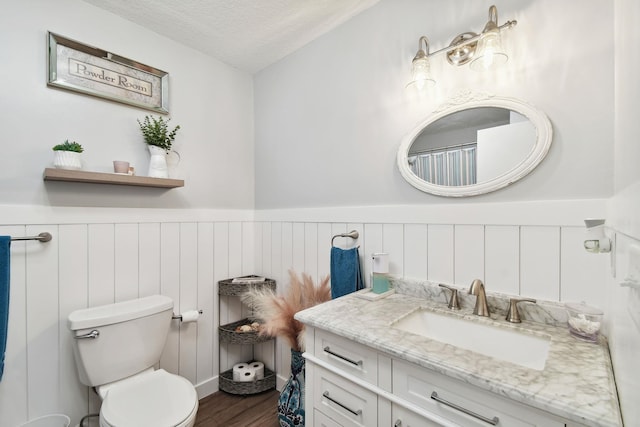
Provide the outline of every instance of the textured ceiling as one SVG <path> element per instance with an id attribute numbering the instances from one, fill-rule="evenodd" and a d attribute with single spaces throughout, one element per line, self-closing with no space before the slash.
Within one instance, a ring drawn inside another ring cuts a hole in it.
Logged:
<path id="1" fill-rule="evenodd" d="M 209 55 L 243 71 L 254 73 L 284 57 L 378 2 L 380 0 L 134 0 L 82 0 L 97 7 L 104 9 L 164 36 Z"/>

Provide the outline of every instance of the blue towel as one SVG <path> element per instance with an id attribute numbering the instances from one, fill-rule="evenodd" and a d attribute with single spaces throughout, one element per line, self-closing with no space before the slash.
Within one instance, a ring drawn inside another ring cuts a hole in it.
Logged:
<path id="1" fill-rule="evenodd" d="M 332 246 L 331 253 L 330 265 L 331 283 L 331 297 L 334 299 L 358 290 L 363 289 L 363 283 L 359 258 L 358 247 L 346 250 Z"/>
<path id="2" fill-rule="evenodd" d="M 11 236 L 0 236 L 0 381 L 3 375 L 5 354 L 7 338 L 8 324 L 9 304 L 10 264 L 10 252 Z"/>

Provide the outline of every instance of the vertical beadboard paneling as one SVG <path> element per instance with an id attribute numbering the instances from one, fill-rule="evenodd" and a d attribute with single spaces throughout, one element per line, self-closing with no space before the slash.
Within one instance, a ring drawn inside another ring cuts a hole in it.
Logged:
<path id="1" fill-rule="evenodd" d="M 319 223 L 317 231 L 317 243 L 318 265 L 318 281 L 330 274 L 330 260 L 332 231 L 332 225 L 328 223 Z"/>
<path id="2" fill-rule="evenodd" d="M 27 317 L 26 284 L 26 245 L 31 242 L 16 241 L 11 243 L 10 258 L 10 301 L 8 322 L 9 330 L 5 355 L 5 366 L 3 376 L 0 382 L 0 426 L 15 426 L 26 420 L 28 413 L 27 360 L 27 326 L 26 321 Z M 1 226 L 0 235 L 19 236 L 26 235 L 25 226 Z"/>
<path id="3" fill-rule="evenodd" d="M 383 252 L 389 253 L 389 273 L 396 277 L 404 277 L 404 224 L 383 224 Z M 371 264 L 371 254 L 367 253 L 365 257 L 365 263 Z"/>
<path id="4" fill-rule="evenodd" d="M 304 223 L 304 267 L 303 271 L 309 275 L 315 281 L 317 281 L 318 273 L 318 223 Z"/>
<path id="5" fill-rule="evenodd" d="M 28 418 L 33 418 L 54 412 L 59 408 L 60 375 L 59 322 L 58 260 L 57 227 L 52 225 L 26 226 L 26 235 L 36 235 L 43 230 L 49 231 L 53 237 L 53 244 L 45 244 L 35 241 L 28 241 L 26 245 L 26 263 L 27 343 L 28 401 Z"/>
<path id="6" fill-rule="evenodd" d="M 520 291 L 519 281 L 520 279 L 520 228 L 517 226 L 485 226 L 485 280 L 487 287 L 490 291 L 514 295 L 519 295 Z"/>
<path id="7" fill-rule="evenodd" d="M 219 346 L 219 363 L 220 371 L 228 370 L 227 346 L 219 343 L 219 335 L 218 326 L 229 322 L 228 305 L 228 297 L 220 297 L 218 293 L 218 282 L 229 277 L 229 254 L 228 250 L 229 244 L 229 225 L 225 222 L 216 222 L 214 225 L 214 256 L 213 260 L 214 270 L 214 280 L 215 284 L 214 291 L 214 306 L 218 308 L 218 321 L 215 321 L 213 326 L 214 330 L 213 340 L 215 345 Z M 214 368 L 219 368 L 214 363 Z"/>
<path id="8" fill-rule="evenodd" d="M 605 309 L 604 302 L 606 298 L 606 269 L 611 257 L 590 253 L 583 249 L 583 244 L 585 237 L 585 227 L 561 227 L 561 276 L 560 301 L 575 302 L 584 301 L 590 305 Z M 592 283 L 596 286 L 584 286 L 588 283 Z"/>
<path id="9" fill-rule="evenodd" d="M 213 342 L 213 331 L 214 319 L 217 314 L 218 306 L 214 304 L 214 256 L 214 223 L 198 223 L 197 228 L 197 308 L 202 310 L 203 312 L 197 324 L 196 377 L 195 382 L 199 384 L 214 377 L 214 372 L 217 372 L 217 341 Z"/>
<path id="10" fill-rule="evenodd" d="M 229 222 L 229 239 L 228 244 L 229 260 L 228 271 L 229 277 L 234 277 L 241 276 L 243 273 L 242 259 L 243 261 L 243 250 L 242 245 L 243 241 L 242 234 L 242 223 L 238 222 Z"/>
<path id="11" fill-rule="evenodd" d="M 485 242 L 484 227 L 479 225 L 456 225 L 454 229 L 454 237 L 455 241 L 454 246 L 454 257 L 455 261 L 454 266 L 454 283 L 462 285 L 470 284 L 475 279 L 480 279 L 485 281 Z"/>
<path id="12" fill-rule="evenodd" d="M 435 282 L 450 283 L 454 283 L 454 228 L 450 225 L 428 225 L 428 279 Z"/>
<path id="13" fill-rule="evenodd" d="M 176 223 L 163 223 L 161 226 L 161 245 L 160 249 L 161 269 L 161 293 L 171 298 L 174 303 L 174 311 L 179 310 L 180 302 L 180 224 Z M 160 362 L 160 366 L 167 371 L 178 374 L 179 370 L 179 322 L 172 322 L 163 353 Z"/>
<path id="14" fill-rule="evenodd" d="M 239 222 L 231 222 L 229 225 L 229 239 L 228 243 L 229 249 L 229 277 L 235 277 L 246 273 L 243 269 L 243 261 L 245 254 L 243 247 L 243 223 Z M 247 346 L 228 344 L 227 346 L 227 364 L 226 369 L 229 369 L 236 363 L 247 361 L 247 353 L 251 348 Z M 229 321 L 230 322 L 239 320 L 243 318 L 243 306 L 239 298 L 235 297 L 226 297 Z M 247 270 L 246 275 L 252 272 Z"/>
<path id="15" fill-rule="evenodd" d="M 276 292 L 280 292 L 280 289 L 283 285 L 285 270 L 283 273 L 282 248 L 282 223 L 278 222 L 272 222 L 270 225 L 270 238 L 271 248 L 270 252 L 271 256 L 271 273 L 270 277 L 276 281 Z M 277 372 L 280 372 L 279 365 L 280 367 L 281 353 L 281 346 L 278 339 L 276 339 L 273 344 L 274 345 L 275 359 L 269 368 Z"/>
<path id="16" fill-rule="evenodd" d="M 261 258 L 256 263 L 260 262 L 261 268 L 256 267 L 256 272 L 261 271 L 264 276 L 271 278 L 273 278 L 272 270 L 273 266 L 272 257 L 272 224 L 269 222 L 265 222 L 257 225 L 261 227 L 261 246 L 262 250 L 256 255 L 256 259 Z"/>
<path id="17" fill-rule="evenodd" d="M 256 253 L 262 249 L 261 240 L 261 233 L 256 233 L 257 224 L 253 222 L 243 222 L 242 225 L 242 274 L 246 275 L 253 274 L 257 271 L 255 263 Z M 256 240 L 260 237 L 260 241 Z"/>
<path id="18" fill-rule="evenodd" d="M 293 256 L 292 261 L 292 267 L 296 274 L 300 275 L 300 273 L 305 271 L 305 223 L 292 223 L 292 230 L 293 233 L 292 238 L 292 252 Z"/>
<path id="19" fill-rule="evenodd" d="M 161 282 L 160 275 L 161 271 L 160 252 L 160 223 L 144 223 L 139 225 L 138 229 L 139 237 L 139 293 L 140 297 L 160 294 L 161 290 Z"/>
<path id="20" fill-rule="evenodd" d="M 269 221 L 262 223 L 256 223 L 255 229 L 256 231 L 256 263 L 256 273 L 260 274 L 266 277 L 273 278 L 272 269 L 272 225 Z M 261 361 L 270 369 L 275 369 L 275 362 L 274 351 L 275 341 L 271 341 L 259 344 L 254 347 L 253 359 Z M 257 268 L 261 265 L 261 269 Z"/>
<path id="21" fill-rule="evenodd" d="M 414 279 L 425 280 L 428 276 L 427 262 L 428 258 L 427 250 L 428 244 L 428 226 L 423 224 L 408 224 L 404 226 L 404 247 L 403 251 L 404 257 L 404 277 Z"/>
<path id="22" fill-rule="evenodd" d="M 560 227 L 542 226 L 522 226 L 521 231 L 521 282 L 520 294 L 527 297 L 558 301 L 560 297 L 560 286 L 559 282 L 560 276 Z"/>
<path id="23" fill-rule="evenodd" d="M 138 235 L 138 224 L 115 224 L 115 251 L 114 255 L 115 261 L 115 302 L 138 298 L 139 294 L 138 281 L 139 273 L 138 269 L 139 255 L 138 248 L 139 244 Z"/>
<path id="24" fill-rule="evenodd" d="M 278 288 L 282 285 L 283 273 L 282 265 L 282 223 L 278 222 L 272 222 L 270 225 L 270 242 L 271 246 L 270 253 L 271 258 L 270 275 L 269 277 L 275 280 L 277 288 Z"/>
<path id="25" fill-rule="evenodd" d="M 180 250 L 179 259 L 179 288 L 180 302 L 179 306 L 174 306 L 174 313 L 181 313 L 190 310 L 198 310 L 198 228 L 196 223 L 180 223 L 179 246 Z M 180 329 L 179 348 L 179 374 L 196 384 L 197 360 L 197 331 L 198 323 L 194 322 L 183 323 L 174 319 L 173 323 L 178 324 Z"/>
<path id="26" fill-rule="evenodd" d="M 383 243 L 383 224 L 364 224 L 364 242 L 363 249 L 360 253 L 361 263 L 361 268 L 363 276 L 363 280 L 366 286 L 367 287 L 371 287 L 371 254 L 377 252 L 383 252 L 384 248 Z"/>
<path id="27" fill-rule="evenodd" d="M 77 371 L 72 349 L 73 341 L 72 334 L 67 325 L 67 319 L 70 313 L 78 309 L 87 308 L 87 277 L 88 273 L 87 252 L 87 245 L 88 231 L 86 225 L 60 225 L 57 242 L 59 255 L 59 300 L 60 314 L 59 325 L 60 347 L 60 390 L 64 390 L 64 393 L 60 393 L 60 405 L 64 413 L 71 417 L 73 426 L 88 412 L 88 388 L 79 382 Z"/>
<path id="28" fill-rule="evenodd" d="M 114 228 L 114 224 L 91 224 L 88 228 L 88 306 L 91 307 L 106 304 L 113 303 L 115 296 L 115 253 Z"/>
<path id="29" fill-rule="evenodd" d="M 282 275 L 282 279 L 278 287 L 278 292 L 282 294 L 286 293 L 289 287 L 289 270 L 294 268 L 294 224 L 290 222 L 284 222 L 282 225 Z M 287 378 L 290 372 L 291 357 L 289 344 L 284 340 L 279 338 L 276 341 L 277 372 L 281 378 Z"/>
<path id="30" fill-rule="evenodd" d="M 294 268 L 294 242 L 293 223 L 287 222 L 282 223 L 282 241 L 281 245 L 282 251 L 282 255 L 281 259 L 282 263 L 282 282 L 278 289 L 280 293 L 284 293 L 288 288 L 289 276 L 288 271 Z"/>

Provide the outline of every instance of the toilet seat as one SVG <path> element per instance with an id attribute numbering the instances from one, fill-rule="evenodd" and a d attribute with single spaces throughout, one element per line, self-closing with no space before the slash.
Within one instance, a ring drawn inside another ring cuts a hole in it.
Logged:
<path id="1" fill-rule="evenodd" d="M 167 372 L 162 369 L 159 369 L 150 373 L 146 373 L 114 387 L 109 390 L 102 403 L 100 414 L 100 426 L 105 427 L 185 427 L 193 425 L 198 407 L 197 394 L 194 387 L 187 379 Z"/>

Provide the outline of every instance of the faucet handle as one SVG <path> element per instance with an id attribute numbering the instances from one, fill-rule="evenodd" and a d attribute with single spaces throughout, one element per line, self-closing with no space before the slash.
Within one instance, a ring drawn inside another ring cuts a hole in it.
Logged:
<path id="1" fill-rule="evenodd" d="M 458 299 L 458 289 L 452 287 L 447 285 L 441 284 L 438 285 L 451 291 L 451 297 L 448 303 L 448 308 L 451 309 L 460 310 L 460 307 Z"/>
<path id="2" fill-rule="evenodd" d="M 526 298 L 510 298 L 510 304 L 509 309 L 507 313 L 506 320 L 512 323 L 521 323 L 521 319 L 517 307 L 517 303 L 522 302 L 530 302 L 534 303 L 538 302 L 534 299 Z"/>

